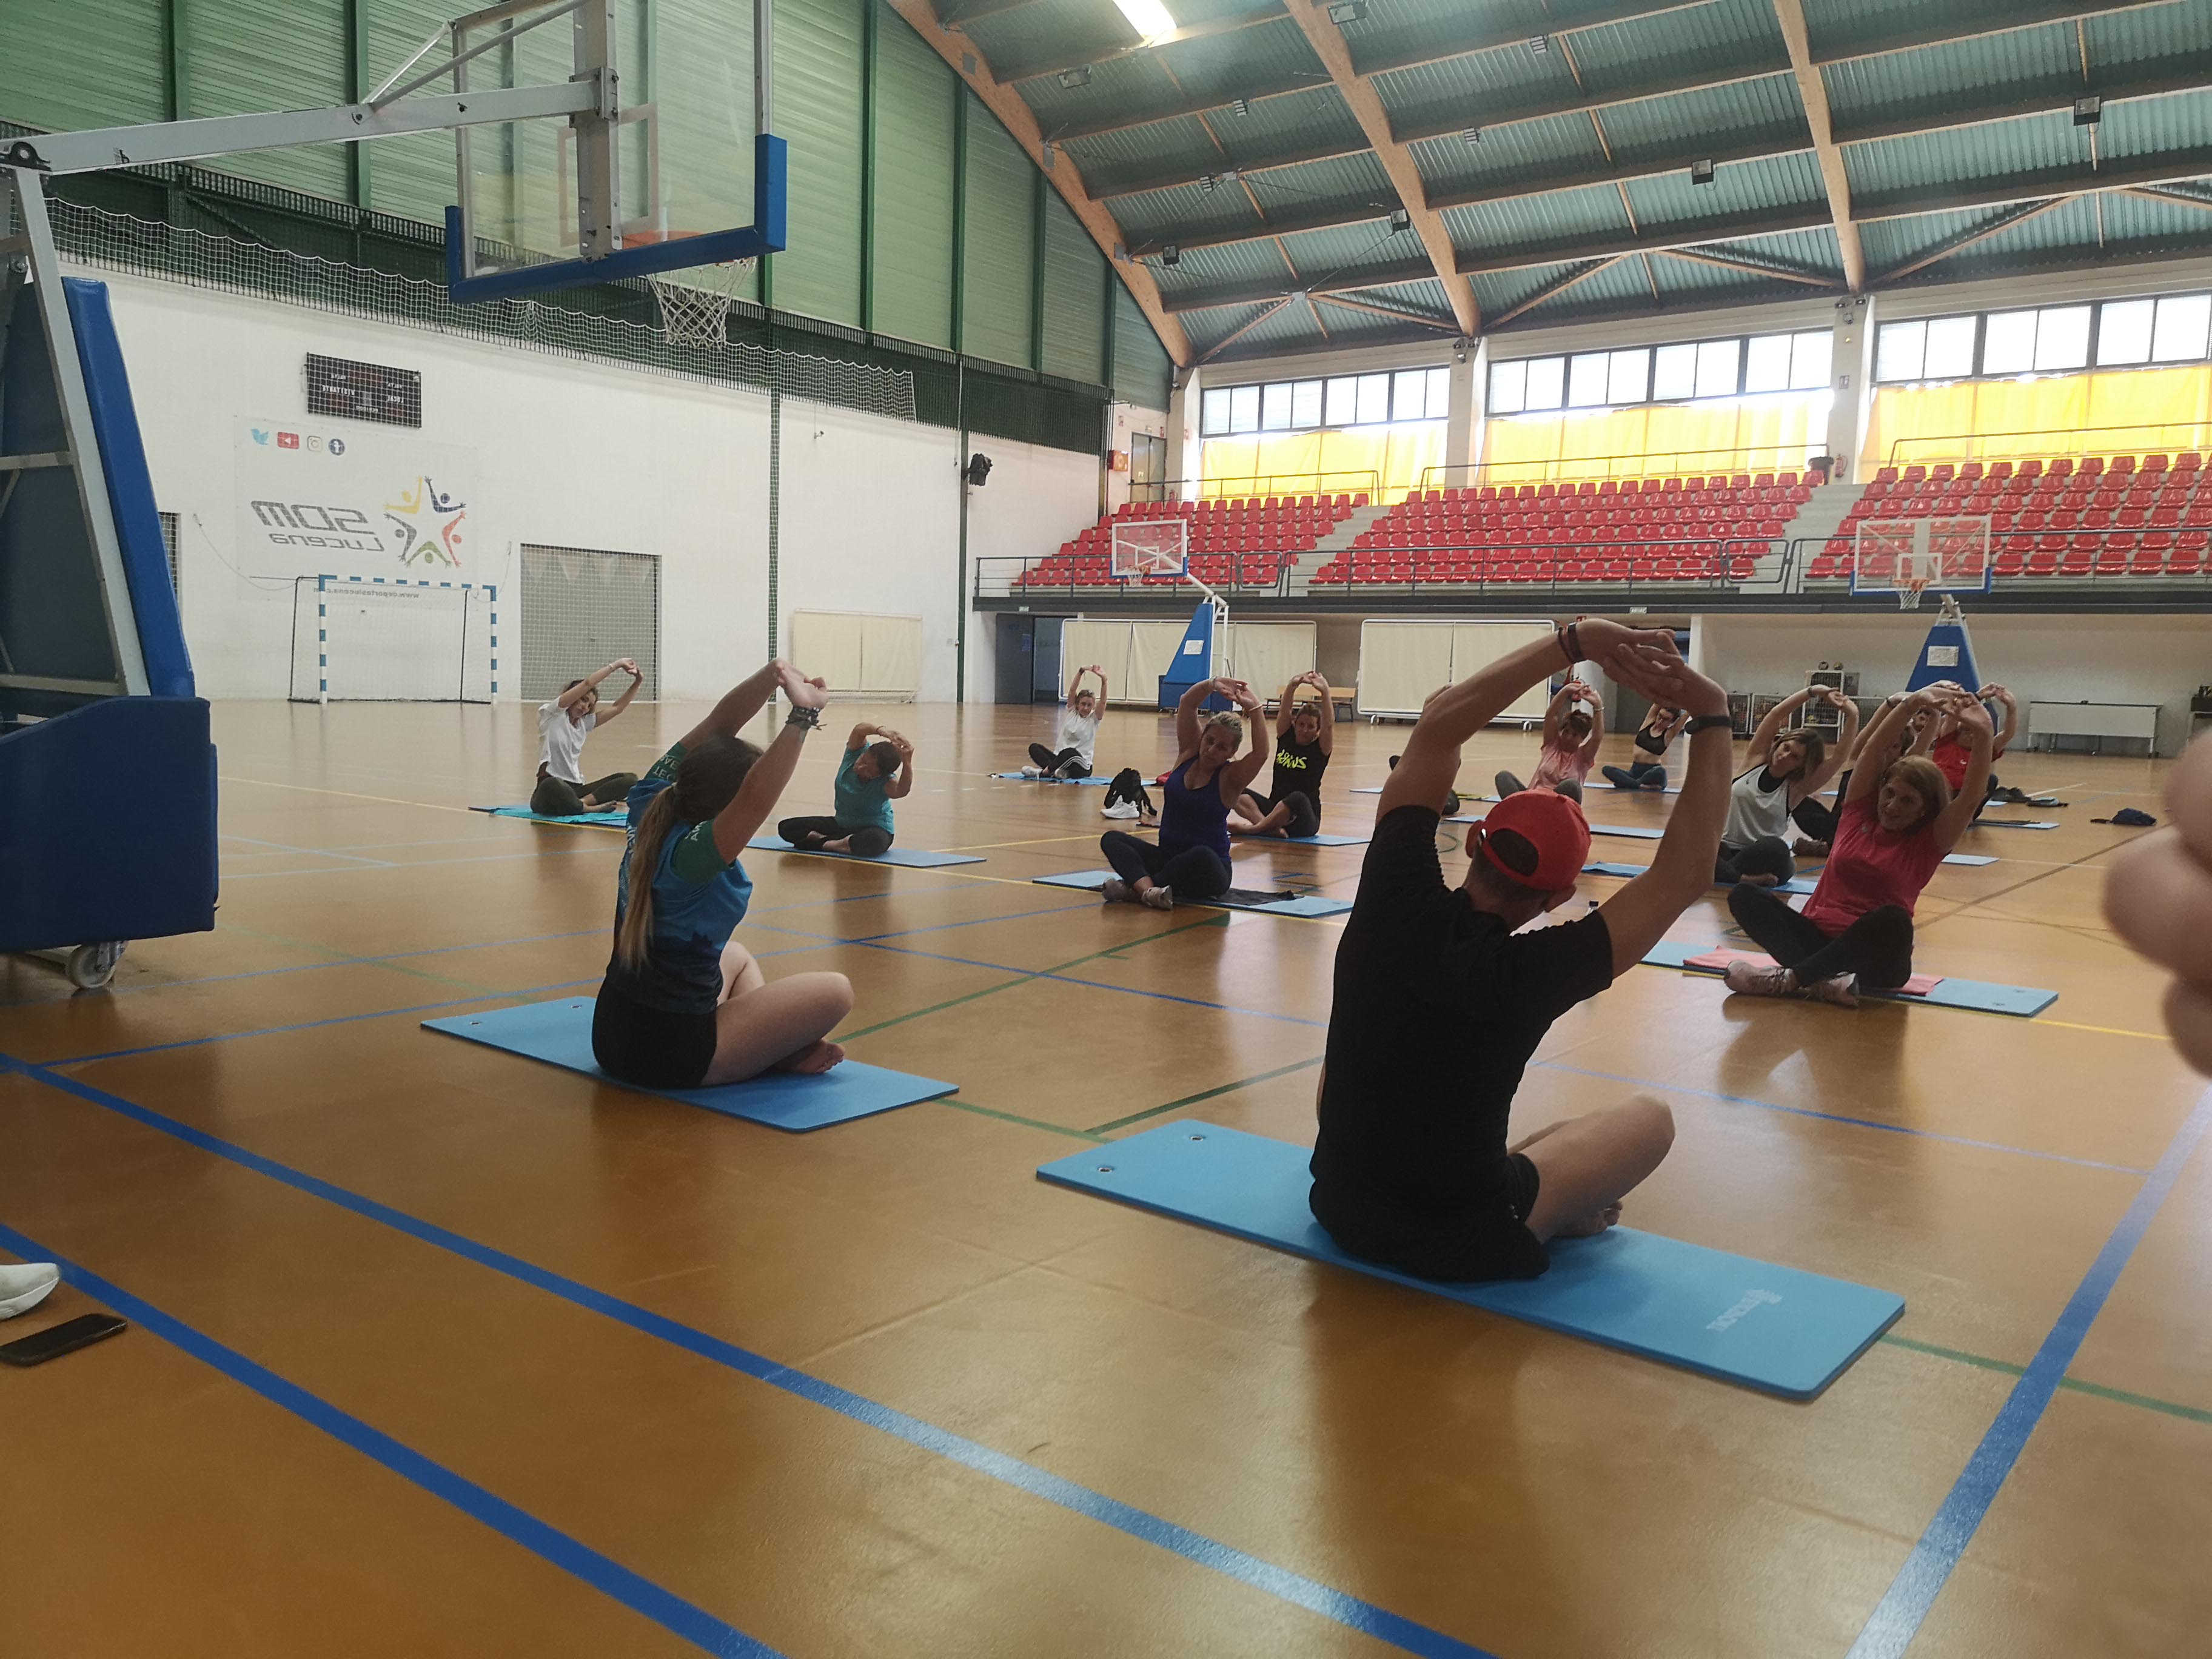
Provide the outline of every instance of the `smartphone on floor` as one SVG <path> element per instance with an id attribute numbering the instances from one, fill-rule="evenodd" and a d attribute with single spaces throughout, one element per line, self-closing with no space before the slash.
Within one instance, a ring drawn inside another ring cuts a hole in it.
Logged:
<path id="1" fill-rule="evenodd" d="M 69 1320 L 37 1333 L 0 1346 L 0 1363 L 19 1367 L 32 1366 L 70 1352 L 128 1328 L 126 1321 L 109 1314 L 94 1312 Z"/>

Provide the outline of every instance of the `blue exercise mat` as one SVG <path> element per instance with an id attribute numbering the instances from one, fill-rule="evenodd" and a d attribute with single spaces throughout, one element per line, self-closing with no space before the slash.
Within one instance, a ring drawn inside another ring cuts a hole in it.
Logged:
<path id="1" fill-rule="evenodd" d="M 2022 820 L 1983 818 L 1976 821 L 1972 827 L 1988 829 L 2011 829 L 2033 830 L 2054 830 L 2060 826 L 2056 821 Z"/>
<path id="2" fill-rule="evenodd" d="M 1626 826 L 1605 824 L 1592 823 L 1588 825 L 1592 835 L 1656 841 L 1664 838 L 1665 826 Z"/>
<path id="3" fill-rule="evenodd" d="M 820 1076 L 769 1073 L 744 1082 L 692 1090 L 647 1090 L 608 1077 L 594 1062 L 591 1038 L 594 1000 L 571 998 L 425 1021 L 424 1027 L 584 1074 L 617 1087 L 633 1089 L 787 1131 L 807 1131 L 954 1094 L 959 1085 L 848 1060 Z"/>
<path id="4" fill-rule="evenodd" d="M 1093 775 L 1081 778 L 1069 779 L 1045 776 L 1032 777 L 1018 772 L 989 774 L 992 779 L 1052 784 L 1069 784 L 1103 787 L 1106 787 L 1112 781 L 1109 778 Z"/>
<path id="5" fill-rule="evenodd" d="M 892 847 L 870 858 L 851 854 L 799 848 L 777 836 L 763 836 L 748 842 L 748 849 L 795 853 L 808 856 L 845 860 L 850 861 L 920 868 L 933 868 L 984 862 L 981 856 Z"/>
<path id="6" fill-rule="evenodd" d="M 2023 1018 L 2033 1018 L 2059 1000 L 2057 991 L 1945 977 L 1939 980 L 1925 994 L 1861 990 L 1861 997 L 1956 1008 Z M 1643 959 L 1643 963 L 1719 977 L 1719 970 L 1689 966 L 1687 959 L 1730 946 L 1695 945 L 1672 939 L 1662 939 Z"/>
<path id="7" fill-rule="evenodd" d="M 1310 1215 L 1308 1149 L 1196 1121 L 1182 1121 L 1043 1164 L 1037 1177 L 1565 1334 L 1794 1400 L 1815 1398 L 1905 1310 L 1903 1298 L 1878 1290 L 1619 1226 L 1595 1238 L 1553 1241 L 1550 1271 L 1534 1280 L 1447 1285 L 1421 1280 L 1346 1255 Z"/>
<path id="8" fill-rule="evenodd" d="M 555 816 L 537 813 L 526 806 L 502 805 L 488 807 L 473 807 L 470 810 L 494 816 L 544 823 L 626 828 L 628 817 L 626 807 L 614 807 L 579 815 Z"/>
<path id="9" fill-rule="evenodd" d="M 1649 866 L 1628 863 L 1595 862 L 1583 866 L 1583 872 L 1632 879 L 1648 872 Z M 1810 895 L 1817 884 L 1814 879 L 1800 877 L 1766 890 L 1788 895 Z"/>
<path id="10" fill-rule="evenodd" d="M 1321 918 L 1348 913 L 1353 907 L 1350 901 L 1308 893 L 1288 899 L 1273 899 L 1261 902 L 1243 902 L 1230 896 L 1209 899 L 1176 897 L 1178 908 L 1191 905 L 1251 911 L 1256 913 L 1308 918 Z M 1114 877 L 1112 870 L 1069 872 L 1034 878 L 1035 884 L 1096 891 Z"/>

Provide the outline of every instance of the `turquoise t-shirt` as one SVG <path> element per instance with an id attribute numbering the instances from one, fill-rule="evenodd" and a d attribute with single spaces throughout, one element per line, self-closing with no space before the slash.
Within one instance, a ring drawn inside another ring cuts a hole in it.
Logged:
<path id="1" fill-rule="evenodd" d="M 723 860 L 715 847 L 713 822 L 678 825 L 665 841 L 652 880 L 653 921 L 645 963 L 635 969 L 612 955 L 606 973 L 607 983 L 645 1006 L 677 1013 L 712 1012 L 721 990 L 720 956 L 748 908 L 752 885 L 738 860 Z M 679 743 L 658 762 L 628 796 L 629 852 L 626 852 L 618 877 L 617 935 L 629 902 L 635 838 L 639 823 L 655 797 L 672 785 L 684 751 Z"/>
<path id="2" fill-rule="evenodd" d="M 893 812 L 887 790 L 890 778 L 886 775 L 867 781 L 856 776 L 854 767 L 866 749 L 848 748 L 836 778 L 833 793 L 835 817 L 841 827 L 848 829 L 878 828 L 888 834 L 894 831 Z"/>

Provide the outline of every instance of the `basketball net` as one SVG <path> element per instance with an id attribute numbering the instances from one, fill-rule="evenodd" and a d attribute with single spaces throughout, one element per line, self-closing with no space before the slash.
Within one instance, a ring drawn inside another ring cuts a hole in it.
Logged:
<path id="1" fill-rule="evenodd" d="M 1900 578 L 1898 591 L 1901 611 L 1914 611 L 1918 609 L 1931 578 L 1926 573 Z"/>
<path id="2" fill-rule="evenodd" d="M 672 276 L 649 276 L 646 278 L 659 307 L 662 337 L 670 343 L 720 348 L 727 343 L 727 322 L 734 294 L 757 261 L 749 258 L 721 264 L 686 268 L 681 282 Z"/>

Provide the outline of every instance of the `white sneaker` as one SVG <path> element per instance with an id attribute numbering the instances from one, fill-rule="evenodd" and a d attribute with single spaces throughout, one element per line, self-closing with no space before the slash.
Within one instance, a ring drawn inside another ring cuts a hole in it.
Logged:
<path id="1" fill-rule="evenodd" d="M 0 1264 L 0 1321 L 29 1311 L 45 1299 L 61 1281 L 58 1267 L 51 1263 Z"/>
<path id="2" fill-rule="evenodd" d="M 1037 779 L 1042 775 L 1042 769 L 1034 763 L 1025 763 L 1019 769 L 1021 775 L 1026 779 Z"/>
<path id="3" fill-rule="evenodd" d="M 1102 817 L 1111 819 L 1135 819 L 1139 816 L 1139 809 L 1135 803 L 1128 801 L 1119 801 L 1102 808 Z"/>

